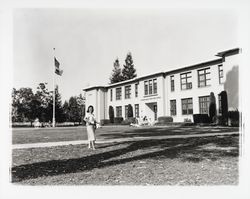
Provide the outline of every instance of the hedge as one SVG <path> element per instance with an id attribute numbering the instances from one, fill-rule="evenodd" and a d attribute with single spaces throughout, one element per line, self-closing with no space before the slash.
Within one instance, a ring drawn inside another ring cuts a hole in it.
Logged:
<path id="1" fill-rule="evenodd" d="M 209 114 L 193 114 L 193 122 L 196 123 L 210 123 L 211 120 L 210 119 L 208 115 Z"/>
<path id="2" fill-rule="evenodd" d="M 117 124 L 121 124 L 122 120 L 123 122 L 123 117 L 115 117 L 114 119 L 114 123 Z"/>
<path id="3" fill-rule="evenodd" d="M 160 116 L 162 117 L 158 117 L 158 123 L 163 124 L 173 122 L 173 118 L 169 116 Z"/>

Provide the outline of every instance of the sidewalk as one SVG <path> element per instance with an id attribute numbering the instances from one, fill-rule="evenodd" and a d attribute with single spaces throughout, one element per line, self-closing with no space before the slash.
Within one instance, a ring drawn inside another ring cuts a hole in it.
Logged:
<path id="1" fill-rule="evenodd" d="M 88 141 L 86 140 L 75 140 L 77 141 L 73 141 L 53 142 L 40 143 L 20 144 L 16 144 L 12 145 L 12 149 L 19 149 L 36 148 L 51 147 L 58 146 L 71 145 L 88 144 Z M 182 138 L 201 137 L 217 136 L 230 135 L 236 135 L 240 133 L 238 132 L 226 132 L 222 133 L 207 133 L 203 134 L 183 135 L 177 135 L 159 136 L 155 137 L 152 139 L 167 139 Z M 127 138 L 111 139 L 107 140 L 101 139 L 103 140 L 99 139 L 95 142 L 98 144 L 99 143 L 113 143 L 131 141 L 149 140 L 153 137 L 130 137 L 132 138 Z"/>

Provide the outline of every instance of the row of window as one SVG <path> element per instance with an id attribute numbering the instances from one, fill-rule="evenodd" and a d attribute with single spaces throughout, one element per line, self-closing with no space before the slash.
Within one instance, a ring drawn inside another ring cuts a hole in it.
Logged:
<path id="1" fill-rule="evenodd" d="M 210 86 L 211 77 L 210 68 L 210 67 L 207 68 L 199 70 L 197 70 L 198 76 L 198 87 L 203 87 Z M 185 90 L 192 89 L 192 83 L 191 79 L 192 77 L 191 72 L 180 73 L 180 78 L 181 90 Z M 219 82 L 221 85 L 223 76 L 223 71 L 222 64 L 218 66 Z M 171 76 L 170 77 L 170 85 L 171 91 L 174 91 L 175 89 L 174 75 L 173 75 Z"/>
<path id="2" fill-rule="evenodd" d="M 193 99 L 191 98 L 183 98 L 185 99 L 181 99 L 182 116 L 183 115 L 193 114 Z M 210 96 L 201 96 L 203 97 L 199 97 L 199 108 L 200 114 L 208 114 L 209 112 L 209 110 Z M 170 100 L 170 112 L 171 116 L 175 116 L 176 114 L 176 100 Z M 221 113 L 221 97 L 222 96 L 218 95 L 219 105 L 219 113 Z"/>
<path id="3" fill-rule="evenodd" d="M 116 117 L 122 117 L 122 106 L 116 106 Z M 134 116 L 136 117 L 139 117 L 139 104 L 135 104 L 134 107 L 134 114 L 135 112 Z M 126 105 L 124 106 L 125 112 L 125 118 L 129 117 L 128 116 L 128 105 Z"/>
<path id="4" fill-rule="evenodd" d="M 150 95 L 157 94 L 157 79 L 152 79 L 144 81 L 144 95 L 146 96 Z M 131 97 L 131 85 L 127 85 L 126 87 L 125 85 L 125 89 L 124 98 L 126 99 L 130 99 Z M 119 87 L 115 89 L 116 95 L 115 94 L 116 98 L 114 99 L 118 100 L 121 100 L 122 96 L 122 87 Z M 135 97 L 138 97 L 138 83 L 136 83 L 135 86 Z M 110 89 L 110 101 L 114 100 L 113 99 L 113 89 Z"/>
<path id="5" fill-rule="evenodd" d="M 198 70 L 197 69 L 198 77 L 198 87 L 204 87 L 212 85 L 210 84 L 211 78 L 210 67 L 207 68 Z M 155 78 L 156 79 L 152 79 L 144 81 L 144 96 L 148 96 L 152 95 L 157 94 L 157 79 Z M 192 73 L 190 72 L 180 73 L 180 80 L 181 90 L 185 90 L 192 89 Z M 130 99 L 131 97 L 131 85 L 126 85 L 125 88 L 124 98 L 126 99 Z M 115 89 L 116 95 L 116 100 L 121 100 L 122 96 L 122 87 L 119 87 Z M 218 66 L 219 82 L 221 85 L 223 76 L 223 71 L 222 64 Z M 174 75 L 173 75 L 171 76 L 170 77 L 170 85 L 171 91 L 175 91 L 175 84 Z M 135 86 L 135 97 L 138 97 L 138 83 L 136 83 Z M 113 99 L 113 89 L 110 89 L 110 101 L 114 100 Z"/>

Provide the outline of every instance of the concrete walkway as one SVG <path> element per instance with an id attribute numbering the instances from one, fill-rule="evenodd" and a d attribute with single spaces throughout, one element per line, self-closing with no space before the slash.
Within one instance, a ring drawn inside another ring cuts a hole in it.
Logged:
<path id="1" fill-rule="evenodd" d="M 110 139 L 107 140 L 99 139 L 95 142 L 98 143 L 113 143 L 131 141 L 149 140 L 152 139 L 167 139 L 182 138 L 201 137 L 217 136 L 230 135 L 236 135 L 240 133 L 238 132 L 220 132 L 218 133 L 205 133 L 201 134 L 181 135 L 172 135 L 148 137 L 132 137 L 128 138 Z M 52 142 L 40 143 L 20 144 L 16 144 L 12 145 L 12 149 L 20 149 L 35 148 L 52 147 L 56 146 L 73 145 L 86 144 L 89 142 L 86 140 L 78 140 L 74 141 L 70 141 Z"/>

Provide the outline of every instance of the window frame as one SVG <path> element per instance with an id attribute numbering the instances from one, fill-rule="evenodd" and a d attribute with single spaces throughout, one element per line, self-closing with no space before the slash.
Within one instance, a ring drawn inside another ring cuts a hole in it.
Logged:
<path id="1" fill-rule="evenodd" d="M 171 92 L 175 91 L 174 77 L 174 75 L 171 75 L 170 78 L 170 88 Z"/>
<path id="2" fill-rule="evenodd" d="M 182 114 L 183 115 L 189 115 L 193 114 L 193 98 L 184 98 L 182 99 L 181 100 Z M 189 105 L 191 105 L 192 109 L 189 108 Z M 187 101 L 186 102 L 186 103 L 183 102 Z M 185 105 L 185 110 L 184 108 Z M 184 112 L 185 111 L 187 112 Z"/>
<path id="3" fill-rule="evenodd" d="M 192 89 L 192 81 L 188 81 L 191 79 L 192 79 L 192 72 L 190 71 L 188 72 L 182 73 L 180 74 L 180 78 L 181 90 L 188 90 Z M 184 81 L 184 82 L 182 81 L 183 79 Z M 185 89 L 184 87 L 185 85 Z"/>
<path id="4" fill-rule="evenodd" d="M 210 78 L 207 76 L 211 75 L 210 68 L 211 67 L 206 67 L 208 68 L 202 68 L 204 69 L 197 70 L 198 82 L 198 88 L 200 88 L 204 87 L 211 86 L 211 82 L 210 85 L 208 81 L 211 81 L 211 76 Z M 204 80 L 201 80 L 201 76 L 204 76 Z M 201 83 L 203 83 L 204 81 L 204 85 L 201 85 Z M 204 72 L 204 74 L 202 73 L 201 75 L 200 72 Z"/>
<path id="5" fill-rule="evenodd" d="M 218 74 L 219 80 L 219 84 L 222 84 L 223 82 L 224 73 L 223 68 L 223 64 L 219 64 L 218 67 Z"/>
<path id="6" fill-rule="evenodd" d="M 124 94 L 125 94 L 124 98 L 125 96 L 125 99 L 130 99 L 131 97 L 131 85 L 128 85 L 124 87 L 125 91 Z M 128 88 L 129 88 L 129 89 L 128 90 Z"/>
<path id="7" fill-rule="evenodd" d="M 199 113 L 202 114 L 209 114 L 209 110 L 210 96 L 208 95 L 206 96 L 199 96 Z"/>
<path id="8" fill-rule="evenodd" d="M 134 106 L 135 110 L 135 117 L 138 118 L 139 118 L 140 114 L 139 113 L 139 104 L 135 104 Z"/>
<path id="9" fill-rule="evenodd" d="M 117 87 L 116 90 L 116 96 L 116 100 L 121 100 L 122 94 L 122 87 Z M 119 92 L 117 92 L 118 91 L 119 89 Z M 119 95 L 118 96 L 118 94 L 119 94 Z"/>
<path id="10" fill-rule="evenodd" d="M 176 103 L 176 99 L 172 99 L 174 100 L 170 100 L 170 115 L 172 116 L 176 116 L 177 112 Z"/>
<path id="11" fill-rule="evenodd" d="M 122 117 L 122 106 L 116 106 L 116 117 Z"/>

